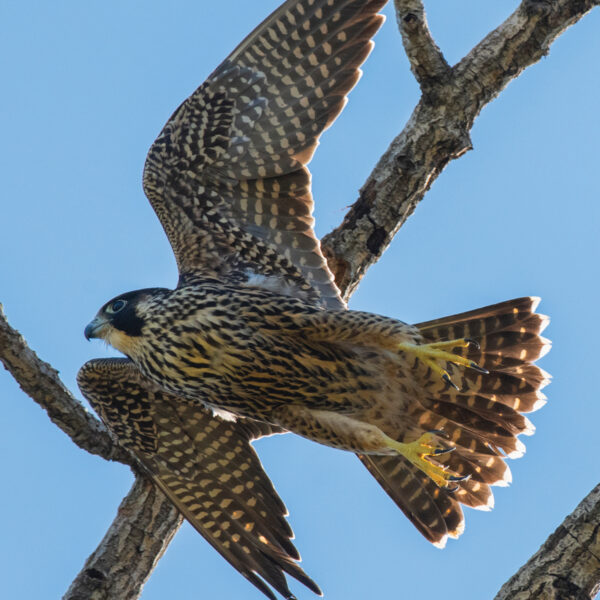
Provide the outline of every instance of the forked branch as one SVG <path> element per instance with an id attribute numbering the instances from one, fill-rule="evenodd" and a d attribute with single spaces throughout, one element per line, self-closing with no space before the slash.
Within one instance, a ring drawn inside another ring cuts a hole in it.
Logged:
<path id="1" fill-rule="evenodd" d="M 570 26 L 599 4 L 600 0 L 525 0 L 508 19 L 488 35 L 446 75 L 442 55 L 435 45 L 427 28 L 422 2 L 418 0 L 395 0 L 397 18 L 411 66 L 424 92 L 404 129 L 392 142 L 361 189 L 358 198 L 339 227 L 323 238 L 323 245 L 339 286 L 344 290 L 346 300 L 356 287 L 369 266 L 375 263 L 446 165 L 471 149 L 470 131 L 479 112 L 526 68 L 547 55 L 552 42 Z"/>

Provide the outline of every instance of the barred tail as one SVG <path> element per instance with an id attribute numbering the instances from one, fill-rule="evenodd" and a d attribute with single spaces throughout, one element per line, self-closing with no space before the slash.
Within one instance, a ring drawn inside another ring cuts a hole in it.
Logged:
<path id="1" fill-rule="evenodd" d="M 460 504 L 489 511 L 493 505 L 492 485 L 508 485 L 512 477 L 504 459 L 521 456 L 526 448 L 518 438 L 520 434 L 531 435 L 535 428 L 523 413 L 535 411 L 545 403 L 545 397 L 540 390 L 550 381 L 549 375 L 532 363 L 549 351 L 550 343 L 540 335 L 549 322 L 547 317 L 534 313 L 540 299 L 527 297 L 416 325 L 427 343 L 466 338 L 478 342 L 466 348 L 456 348 L 454 352 L 469 359 L 488 370 L 489 374 L 448 365 L 455 388 L 447 384 L 442 389 L 439 378 L 426 371 L 424 364 L 419 366 L 426 382 L 421 392 L 414 417 L 421 431 L 442 430 L 447 437 L 447 444 L 456 447 L 453 452 L 436 457 L 436 461 L 461 475 L 470 475 L 469 480 L 458 482 L 454 492 L 441 488 L 404 458 L 388 456 L 359 456 L 362 462 L 423 535 L 435 545 L 444 546 L 448 536 L 457 537 L 464 530 L 464 521 Z"/>
<path id="2" fill-rule="evenodd" d="M 390 497 L 425 538 L 438 547 L 444 547 L 448 536 L 457 537 L 464 531 L 464 519 L 461 507 L 454 494 L 437 486 L 429 477 L 402 457 L 370 455 L 358 455 L 359 459 L 379 483 Z"/>

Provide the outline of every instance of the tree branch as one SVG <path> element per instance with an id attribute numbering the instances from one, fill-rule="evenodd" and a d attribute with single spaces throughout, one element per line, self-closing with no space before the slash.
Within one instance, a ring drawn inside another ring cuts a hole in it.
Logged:
<path id="1" fill-rule="evenodd" d="M 548 55 L 551 44 L 569 27 L 575 23 L 594 7 L 600 5 L 600 0 L 524 0 L 513 14 L 496 29 L 489 34 L 453 68 L 455 81 L 469 101 L 461 103 L 465 114 L 466 122 L 470 126 L 483 107 L 497 96 L 509 82 L 519 76 L 524 69 Z M 459 102 L 461 98 L 453 96 Z"/>
<path id="2" fill-rule="evenodd" d="M 340 226 L 323 239 L 323 248 L 345 298 L 349 297 L 370 265 L 376 261 L 447 163 L 471 148 L 469 132 L 477 115 L 521 71 L 545 55 L 554 39 L 600 2 L 596 0 L 523 1 L 514 14 L 488 36 L 451 70 L 428 30 L 422 3 L 418 0 L 395 0 L 398 21 L 411 68 L 424 93 L 402 133 L 394 140 L 360 191 L 360 195 Z M 107 534 L 67 592 L 65 599 L 135 598 L 182 521 L 177 512 L 158 490 L 144 478 L 138 476 Z M 598 532 L 600 493 L 597 487 L 519 573 L 505 585 L 496 599 L 530 597 L 530 586 L 545 576 L 553 589 L 577 589 L 580 595 L 556 595 L 543 598 L 589 598 L 598 587 Z M 82 448 L 105 458 L 131 464 L 131 459 L 114 444 L 101 424 L 84 410 L 63 385 L 54 369 L 39 359 L 0 313 L 0 359 L 25 391 L 48 412 L 50 418 Z M 575 564 L 584 566 L 585 575 L 568 578 Z M 565 551 L 565 561 L 548 559 L 552 552 Z M 546 572 L 550 561 L 553 575 Z"/>
<path id="3" fill-rule="evenodd" d="M 590 493 L 564 521 L 547 540 L 540 549 L 501 589 L 494 600 L 590 600 L 600 592 L 600 485 L 597 485 Z"/>
<path id="4" fill-rule="evenodd" d="M 30 349 L 20 333 L 10 326 L 0 304 L 0 360 L 18 383 L 23 391 L 27 394 L 45 410 L 53 423 L 69 436 L 76 445 L 92 454 L 96 454 L 107 460 L 116 461 L 131 465 L 133 461 L 129 454 L 115 444 L 103 424 L 89 413 L 60 380 L 58 373 L 51 365 L 39 359 L 35 352 Z"/>
<path id="5" fill-rule="evenodd" d="M 159 489 L 146 477 L 137 476 L 132 488 L 121 504 L 116 517 L 99 546 L 89 558 L 63 597 L 63 600 L 109 600 L 137 598 L 146 582 L 183 520 L 180 514 Z"/>
<path id="6" fill-rule="evenodd" d="M 600 0 L 556 0 L 552 2 L 525 0 L 505 22 L 492 32 L 452 69 L 451 75 L 432 85 L 428 73 L 436 72 L 428 63 L 443 60 L 432 58 L 435 46 L 426 28 L 424 13 L 418 12 L 420 2 L 396 0 L 396 7 L 403 38 L 413 71 L 420 81 L 427 80 L 429 84 L 403 131 L 393 141 L 360 191 L 359 197 L 347 214 L 342 225 L 323 238 L 323 246 L 339 286 L 345 290 L 345 299 L 349 297 L 370 265 L 377 261 L 397 231 L 411 214 L 433 182 L 450 161 L 459 157 L 471 148 L 469 132 L 477 115 L 511 80 L 548 53 L 550 44 L 570 26 L 599 4 Z M 422 59 L 426 62 L 423 68 L 416 63 Z"/>
<path id="7" fill-rule="evenodd" d="M 394 0 L 398 25 L 402 36 L 405 50 L 411 66 L 412 71 L 419 84 L 424 95 L 427 95 L 432 87 L 439 85 L 451 75 L 451 69 L 441 51 L 435 43 L 429 30 L 422 0 Z"/>

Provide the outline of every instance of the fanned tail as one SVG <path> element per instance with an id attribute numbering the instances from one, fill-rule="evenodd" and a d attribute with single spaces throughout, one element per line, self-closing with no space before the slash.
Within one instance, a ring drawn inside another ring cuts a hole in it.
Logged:
<path id="1" fill-rule="evenodd" d="M 426 365 L 418 362 L 415 366 L 415 377 L 421 383 L 418 402 L 412 416 L 418 424 L 417 438 L 423 431 L 439 431 L 445 444 L 455 450 L 428 459 L 467 479 L 456 483 L 453 489 L 441 488 L 422 472 L 401 456 L 358 455 L 362 462 L 422 534 L 435 545 L 444 546 L 448 536 L 457 537 L 464 530 L 464 520 L 460 504 L 489 511 L 493 505 L 492 485 L 508 485 L 512 477 L 504 459 L 522 456 L 526 447 L 517 437 L 522 434 L 531 435 L 535 428 L 524 414 L 539 409 L 546 401 L 541 389 L 550 381 L 549 375 L 532 363 L 549 351 L 550 343 L 540 335 L 549 322 L 547 317 L 534 313 L 540 299 L 525 297 L 416 325 L 427 344 L 467 338 L 477 343 L 455 348 L 452 352 L 466 358 L 490 373 L 448 364 L 447 368 L 454 386 L 444 381 Z"/>

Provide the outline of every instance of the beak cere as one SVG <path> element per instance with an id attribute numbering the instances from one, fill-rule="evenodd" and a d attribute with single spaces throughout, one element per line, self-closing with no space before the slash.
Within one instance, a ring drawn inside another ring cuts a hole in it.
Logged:
<path id="1" fill-rule="evenodd" d="M 89 340 L 92 338 L 101 338 L 101 330 L 107 325 L 107 321 L 97 316 L 85 327 L 84 331 L 84 335 L 87 340 Z"/>

